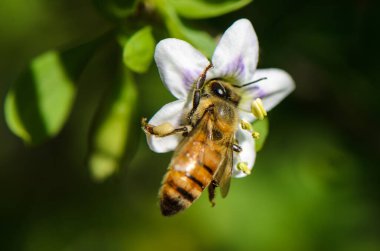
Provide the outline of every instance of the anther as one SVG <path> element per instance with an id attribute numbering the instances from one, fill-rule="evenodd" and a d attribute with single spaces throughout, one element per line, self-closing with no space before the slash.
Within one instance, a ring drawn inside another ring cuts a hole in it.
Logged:
<path id="1" fill-rule="evenodd" d="M 240 121 L 242 129 L 247 131 L 251 133 L 252 137 L 255 139 L 259 139 L 260 135 L 259 132 L 254 131 L 253 127 L 252 127 L 251 123 L 248 122 L 244 120 L 242 120 Z"/>
<path id="2" fill-rule="evenodd" d="M 252 137 L 257 140 L 258 139 L 260 138 L 260 134 L 257 132 L 252 132 Z"/>
<path id="3" fill-rule="evenodd" d="M 257 119 L 262 120 L 263 120 L 266 115 L 267 117 L 267 113 L 264 107 L 261 99 L 259 98 L 258 98 L 254 100 L 251 105 L 251 111 L 252 113 Z"/>
<path id="4" fill-rule="evenodd" d="M 251 174 L 251 170 L 248 167 L 248 166 L 247 162 L 239 162 L 237 165 L 237 169 L 248 175 Z"/>
<path id="5" fill-rule="evenodd" d="M 254 131 L 253 130 L 251 123 L 247 122 L 249 121 L 241 120 L 241 126 L 243 130 L 246 130 L 252 132 L 250 131 Z"/>

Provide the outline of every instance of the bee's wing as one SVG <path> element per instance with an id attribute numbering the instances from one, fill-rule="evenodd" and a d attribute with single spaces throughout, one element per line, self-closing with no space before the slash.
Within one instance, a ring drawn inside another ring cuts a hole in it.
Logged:
<path id="1" fill-rule="evenodd" d="M 172 167 L 177 166 L 181 166 L 185 162 L 188 170 L 195 167 L 198 163 L 203 161 L 206 156 L 205 149 L 207 147 L 215 150 L 214 146 L 220 149 L 221 143 L 212 141 L 213 122 L 210 119 L 212 114 L 206 111 L 195 127 L 190 133 L 190 135 L 184 138 L 175 151 L 170 166 Z M 233 161 L 233 151 L 229 144 L 223 144 L 221 154 L 222 158 L 213 177 L 214 183 L 220 187 L 222 197 L 226 197 L 228 193 L 232 173 Z M 176 158 L 179 156 L 185 152 L 187 152 L 184 158 Z M 233 136 L 232 135 L 227 142 L 233 142 Z M 178 164 L 179 160 L 183 163 Z M 191 149 L 191 151 L 187 151 L 186 149 Z"/>
<path id="2" fill-rule="evenodd" d="M 208 129 L 208 125 L 210 117 L 210 113 L 206 112 L 199 121 L 197 125 L 193 129 L 188 136 L 184 137 L 177 147 L 173 155 L 172 159 L 172 163 L 179 160 L 176 158 L 181 155 L 185 152 L 187 153 L 183 159 L 182 157 L 182 162 L 187 164 L 191 170 L 190 165 L 194 168 L 198 164 L 200 160 L 203 160 L 205 153 L 206 142 L 208 141 L 208 136 L 209 134 Z M 171 163 L 169 166 L 173 166 Z"/>
<path id="3" fill-rule="evenodd" d="M 232 147 L 228 146 L 226 149 L 225 156 L 218 169 L 214 176 L 214 180 L 219 187 L 220 187 L 220 191 L 223 198 L 227 196 L 229 190 L 232 173 L 233 163 L 233 152 Z"/>

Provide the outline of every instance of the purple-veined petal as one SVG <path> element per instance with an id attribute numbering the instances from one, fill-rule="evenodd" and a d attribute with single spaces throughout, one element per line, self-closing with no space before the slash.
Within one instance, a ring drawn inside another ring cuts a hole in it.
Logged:
<path id="1" fill-rule="evenodd" d="M 188 95 L 193 87 L 194 82 L 198 79 L 200 75 L 209 64 L 209 62 L 205 56 L 188 43 L 179 39 L 169 38 L 161 41 L 157 44 L 155 52 L 155 60 L 162 80 L 170 92 L 178 99 L 187 99 Z"/>
<path id="2" fill-rule="evenodd" d="M 234 23 L 231 27 L 226 30 L 216 48 L 212 59 L 213 67 L 208 74 L 208 79 L 217 78 L 226 78 L 239 85 L 243 84 L 251 80 L 256 69 L 258 58 L 258 42 L 256 34 L 250 21 L 246 19 L 240 19 Z"/>
<path id="3" fill-rule="evenodd" d="M 182 118 L 184 109 L 185 109 L 186 103 L 184 100 L 178 100 L 167 104 L 160 109 L 151 119 L 148 123 L 157 126 L 166 122 L 171 123 L 174 127 L 178 127 L 181 123 Z M 159 137 L 152 135 L 147 134 L 147 140 L 148 144 L 152 151 L 160 153 L 171 151 L 175 149 L 181 140 L 182 136 L 177 134 L 164 137 Z"/>
<path id="4" fill-rule="evenodd" d="M 236 133 L 236 138 L 238 142 L 242 149 L 243 150 L 239 153 L 234 153 L 234 164 L 232 176 L 238 178 L 244 177 L 248 175 L 237 169 L 237 164 L 240 162 L 246 162 L 249 169 L 251 170 L 254 164 L 256 156 L 255 147 L 255 143 L 250 132 L 242 129 L 240 125 L 239 126 L 238 130 Z"/>
<path id="5" fill-rule="evenodd" d="M 238 106 L 242 109 L 246 111 L 250 111 L 251 102 L 257 98 L 261 98 L 263 102 L 264 107 L 268 112 L 281 101 L 295 89 L 295 85 L 293 80 L 289 74 L 283 70 L 274 68 L 268 69 L 259 69 L 254 73 L 253 81 L 262 78 L 267 78 L 247 87 L 243 88 L 244 94 L 240 105 Z"/>

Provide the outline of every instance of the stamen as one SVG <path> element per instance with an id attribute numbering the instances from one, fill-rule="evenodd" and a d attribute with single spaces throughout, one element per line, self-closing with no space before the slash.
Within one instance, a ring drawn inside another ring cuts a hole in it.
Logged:
<path id="1" fill-rule="evenodd" d="M 239 162 L 237 165 L 237 169 L 248 175 L 251 174 L 251 170 L 248 167 L 248 163 L 246 162 Z"/>
<path id="2" fill-rule="evenodd" d="M 258 98 L 253 101 L 252 102 L 251 107 L 251 111 L 252 113 L 257 119 L 262 120 L 263 120 L 266 115 L 267 117 L 267 113 L 264 107 L 261 99 L 259 98 Z"/>
<path id="3" fill-rule="evenodd" d="M 251 133 L 251 134 L 254 139 L 259 139 L 260 136 L 259 132 L 254 131 L 253 127 L 252 126 L 250 122 L 249 124 L 249 122 L 242 119 L 240 122 L 241 124 L 242 129 L 247 131 Z"/>

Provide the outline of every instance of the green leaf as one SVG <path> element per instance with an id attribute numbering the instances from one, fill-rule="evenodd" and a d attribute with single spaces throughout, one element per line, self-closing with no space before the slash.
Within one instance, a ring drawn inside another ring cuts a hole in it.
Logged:
<path id="1" fill-rule="evenodd" d="M 154 36 L 153 38 L 151 27 L 147 26 L 132 35 L 132 37 L 126 42 L 124 46 L 123 57 L 124 62 L 128 68 L 135 72 L 139 73 L 143 73 L 147 71 L 150 65 L 153 58 L 155 43 Z"/>
<path id="2" fill-rule="evenodd" d="M 38 144 L 55 135 L 59 132 L 66 120 L 71 110 L 76 92 L 75 82 L 79 77 L 87 63 L 98 47 L 105 39 L 101 38 L 74 48 L 64 51 L 53 50 L 46 52 L 32 60 L 31 62 L 17 80 L 11 87 L 7 94 L 5 101 L 5 115 L 6 121 L 11 131 L 24 140 L 28 144 Z"/>
<path id="3" fill-rule="evenodd" d="M 263 120 L 256 120 L 253 124 L 254 131 L 258 132 L 260 134 L 259 139 L 255 140 L 255 146 L 256 152 L 259 152 L 262 148 L 264 145 L 264 144 L 269 132 L 269 122 L 268 118 L 264 118 Z"/>
<path id="4" fill-rule="evenodd" d="M 177 13 L 183 17 L 191 19 L 201 19 L 215 17 L 220 16 L 239 9 L 249 4 L 252 0 L 221 1 L 213 3 L 209 1 L 199 0 L 169 0 L 170 4 L 174 7 Z"/>
<path id="5" fill-rule="evenodd" d="M 94 6 L 102 13 L 107 17 L 111 19 L 122 19 L 127 17 L 132 14 L 136 11 L 138 1 L 136 0 L 93 0 Z"/>
<path id="6" fill-rule="evenodd" d="M 184 40 L 188 41 L 198 49 L 205 55 L 210 58 L 211 57 L 216 46 L 216 42 L 208 33 L 201 31 L 194 30 L 184 25 L 181 21 L 174 9 L 173 6 L 162 4 L 158 6 L 159 10 L 165 21 L 166 26 L 171 36 Z"/>
<path id="7" fill-rule="evenodd" d="M 185 26 L 182 26 L 182 31 L 187 40 L 191 43 L 197 48 L 205 55 L 210 58 L 212 55 L 216 46 L 216 42 L 215 41 L 207 32 L 195 30 L 189 28 Z"/>
<path id="8" fill-rule="evenodd" d="M 131 72 L 125 69 L 120 79 L 112 86 L 110 91 L 101 104 L 98 110 L 91 136 L 91 150 L 89 156 L 89 165 L 93 178 L 97 181 L 101 181 L 107 178 L 116 172 L 119 168 L 120 163 L 126 150 L 127 144 L 133 136 L 131 128 L 134 122 L 137 98 L 137 89 Z"/>
<path id="9" fill-rule="evenodd" d="M 159 5 L 157 5 L 157 7 L 165 22 L 166 27 L 168 30 L 171 36 L 180 39 L 185 39 L 185 37 L 182 30 L 183 29 L 183 25 L 175 10 L 171 5 L 165 4 L 163 4 L 167 2 L 161 1 Z"/>

